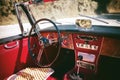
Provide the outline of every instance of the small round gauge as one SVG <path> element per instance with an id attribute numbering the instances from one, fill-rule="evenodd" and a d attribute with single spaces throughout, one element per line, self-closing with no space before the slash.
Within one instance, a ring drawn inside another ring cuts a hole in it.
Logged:
<path id="1" fill-rule="evenodd" d="M 66 48 L 73 49 L 73 48 L 72 35 L 67 33 L 63 33 L 65 34 L 62 34 L 62 39 L 63 39 L 62 43 L 62 47 Z"/>
<path id="2" fill-rule="evenodd" d="M 50 44 L 55 43 L 57 42 L 57 38 L 55 33 L 50 33 L 47 35 L 47 39 L 49 39 L 49 42 Z"/>

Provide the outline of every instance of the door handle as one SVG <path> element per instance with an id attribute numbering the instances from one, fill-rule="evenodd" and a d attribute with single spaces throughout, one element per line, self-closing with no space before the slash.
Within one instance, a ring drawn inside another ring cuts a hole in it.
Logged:
<path id="1" fill-rule="evenodd" d="M 9 49 L 13 48 L 17 46 L 19 46 L 17 45 L 19 44 L 17 40 L 14 45 L 10 45 L 6 44 L 5 43 L 4 48 Z"/>

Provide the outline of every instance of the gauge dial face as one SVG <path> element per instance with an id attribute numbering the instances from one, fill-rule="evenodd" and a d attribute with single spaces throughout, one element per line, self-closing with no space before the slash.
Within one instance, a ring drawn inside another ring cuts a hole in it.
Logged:
<path id="1" fill-rule="evenodd" d="M 85 28 L 91 28 L 92 24 L 92 21 L 88 19 L 78 19 L 76 20 L 76 24 L 78 27 Z"/>
<path id="2" fill-rule="evenodd" d="M 63 39 L 62 43 L 62 47 L 70 49 L 74 49 L 73 44 L 72 35 L 69 33 L 62 33 L 62 39 Z"/>

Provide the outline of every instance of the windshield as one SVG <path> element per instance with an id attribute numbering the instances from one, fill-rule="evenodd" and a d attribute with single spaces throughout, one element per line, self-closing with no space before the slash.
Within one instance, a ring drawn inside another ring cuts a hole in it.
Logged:
<path id="1" fill-rule="evenodd" d="M 87 15 L 91 16 L 98 15 L 100 19 L 101 18 L 114 19 L 120 18 L 118 16 L 120 16 L 119 14 L 120 12 L 120 1 L 118 0 L 110 0 L 112 1 L 108 0 L 55 0 L 57 1 L 47 2 L 41 3 L 30 5 L 31 10 L 33 14 L 36 19 L 44 18 L 48 18 L 54 20 L 66 18 L 77 17 L 82 14 L 83 15 Z M 117 16 L 115 16 L 116 14 Z"/>
<path id="2" fill-rule="evenodd" d="M 119 9 L 120 5 L 120 1 L 118 0 L 110 0 L 112 1 L 108 0 L 56 0 L 54 1 L 46 2 L 42 2 L 35 4 L 29 5 L 30 10 L 35 18 L 37 20 L 41 18 L 47 18 L 57 22 L 60 21 L 63 23 L 75 23 L 75 19 L 78 18 L 82 18 L 89 19 L 93 21 L 94 21 L 93 25 L 105 25 L 109 26 L 113 24 L 114 23 L 113 27 L 114 26 L 119 26 L 120 22 L 119 23 L 120 19 L 120 7 Z M 72 18 L 74 19 L 71 19 Z"/>
<path id="3" fill-rule="evenodd" d="M 107 19 L 116 20 L 117 23 L 119 23 L 120 19 L 120 0 L 28 0 L 11 1 L 10 2 L 4 1 L 2 0 L 0 3 L 0 11 L 1 9 L 0 15 L 1 19 L 0 21 L 0 25 L 1 25 L 18 24 L 17 20 L 15 16 L 16 16 L 14 8 L 14 2 L 18 2 L 17 3 L 25 1 L 23 2 L 26 4 L 30 4 L 28 5 L 31 12 L 35 19 L 36 20 L 43 18 L 47 18 L 53 20 L 53 21 L 57 21 L 61 19 L 81 17 L 80 15 L 83 15 L 92 17 L 100 19 Z M 103 20 L 103 22 L 109 23 L 108 22 L 110 21 Z M 22 11 L 20 11 L 20 14 L 25 13 Z M 23 15 L 23 19 L 25 17 L 27 17 Z"/>

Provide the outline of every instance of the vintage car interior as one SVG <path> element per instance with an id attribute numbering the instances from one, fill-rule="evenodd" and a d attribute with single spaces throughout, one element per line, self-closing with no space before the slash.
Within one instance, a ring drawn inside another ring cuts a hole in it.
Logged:
<path id="1" fill-rule="evenodd" d="M 14 4 L 15 9 L 16 17 L 18 21 L 18 24 L 13 27 L 11 24 L 11 29 L 7 30 L 8 26 L 4 27 L 0 26 L 0 80 L 120 80 L 120 25 L 120 14 L 118 13 L 113 13 L 105 14 L 107 13 L 102 14 L 98 13 L 98 15 L 92 16 L 80 14 L 76 17 L 60 19 L 56 20 L 44 17 L 42 18 L 37 17 L 38 19 L 34 16 L 34 12 L 32 12 L 30 5 L 35 4 L 33 5 L 38 5 L 42 1 L 40 0 L 29 0 L 32 2 L 18 2 Z M 29 22 L 24 24 L 24 18 L 22 18 L 23 15 L 27 17 L 25 18 Z M 118 1 L 120 4 L 120 0 L 115 0 Z M 8 33 L 12 33 L 12 35 L 10 34 Z M 14 32 L 16 31 L 17 33 Z"/>

